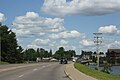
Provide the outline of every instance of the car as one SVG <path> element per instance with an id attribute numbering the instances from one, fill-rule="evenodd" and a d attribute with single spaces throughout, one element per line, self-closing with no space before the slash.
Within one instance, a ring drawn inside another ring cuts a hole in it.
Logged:
<path id="1" fill-rule="evenodd" d="M 60 64 L 67 64 L 68 62 L 66 58 L 61 58 L 60 60 Z"/>
<path id="2" fill-rule="evenodd" d="M 76 62 L 76 59 L 73 59 L 73 62 Z"/>
<path id="3" fill-rule="evenodd" d="M 57 62 L 58 60 L 54 58 L 53 58 L 49 61 L 53 62 Z"/>

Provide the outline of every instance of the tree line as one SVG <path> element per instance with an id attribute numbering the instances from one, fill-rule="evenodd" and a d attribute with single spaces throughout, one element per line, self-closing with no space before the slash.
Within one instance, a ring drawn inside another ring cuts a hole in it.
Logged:
<path id="1" fill-rule="evenodd" d="M 92 60 L 92 62 L 96 63 L 97 61 L 97 53 L 96 52 L 88 51 L 83 51 L 82 49 L 82 52 L 80 56 L 80 58 L 84 58 L 82 57 L 87 56 L 86 59 L 88 59 Z M 100 57 L 100 62 L 102 65 L 104 60 L 105 62 L 106 57 Z M 99 55 L 104 55 L 104 53 L 103 52 L 99 52 Z"/>
<path id="2" fill-rule="evenodd" d="M 42 48 L 37 48 L 37 50 L 36 50 L 32 48 L 27 49 L 25 50 L 19 45 L 18 44 L 16 36 L 16 34 L 5 25 L 2 25 L 0 22 L 0 48 L 1 46 L 0 50 L 1 56 L 0 55 L 1 61 L 11 63 L 22 63 L 26 61 L 35 61 L 37 57 L 42 58 L 40 59 L 51 57 L 58 59 L 63 58 L 63 57 L 69 59 L 71 59 L 73 55 L 74 57 L 76 54 L 77 53 L 73 50 L 72 50 L 64 51 L 66 50 L 62 47 L 61 47 L 53 54 L 52 50 L 48 51 Z"/>
<path id="3" fill-rule="evenodd" d="M 23 53 L 24 62 L 25 61 L 36 61 L 36 57 L 37 59 L 38 57 L 42 59 L 45 58 L 52 57 L 52 50 L 49 51 L 49 52 L 46 50 L 42 48 L 37 48 L 37 50 L 32 49 L 34 48 L 28 48 L 30 49 L 26 49 Z"/>

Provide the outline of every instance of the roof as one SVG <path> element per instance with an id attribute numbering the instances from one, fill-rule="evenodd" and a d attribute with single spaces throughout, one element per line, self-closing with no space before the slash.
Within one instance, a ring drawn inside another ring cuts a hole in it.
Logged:
<path id="1" fill-rule="evenodd" d="M 113 51 L 117 53 L 120 53 L 120 49 L 108 49 L 109 53 Z"/>

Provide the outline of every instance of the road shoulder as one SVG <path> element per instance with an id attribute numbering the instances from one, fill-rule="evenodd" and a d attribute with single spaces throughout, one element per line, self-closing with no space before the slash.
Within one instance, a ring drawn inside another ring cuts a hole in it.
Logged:
<path id="1" fill-rule="evenodd" d="M 70 79 L 71 80 L 98 80 L 94 78 L 83 73 L 74 68 L 74 63 L 70 63 L 70 64 L 65 65 L 65 73 Z"/>

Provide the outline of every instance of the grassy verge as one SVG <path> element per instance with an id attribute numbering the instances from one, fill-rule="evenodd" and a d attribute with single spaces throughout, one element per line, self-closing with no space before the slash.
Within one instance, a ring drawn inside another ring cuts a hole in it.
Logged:
<path id="1" fill-rule="evenodd" d="M 120 80 L 120 76 L 117 76 L 105 73 L 94 69 L 90 68 L 87 66 L 77 63 L 74 64 L 75 68 L 84 73 L 95 78 L 99 80 Z"/>
<path id="2" fill-rule="evenodd" d="M 0 62 L 0 64 L 10 64 L 7 62 Z"/>

